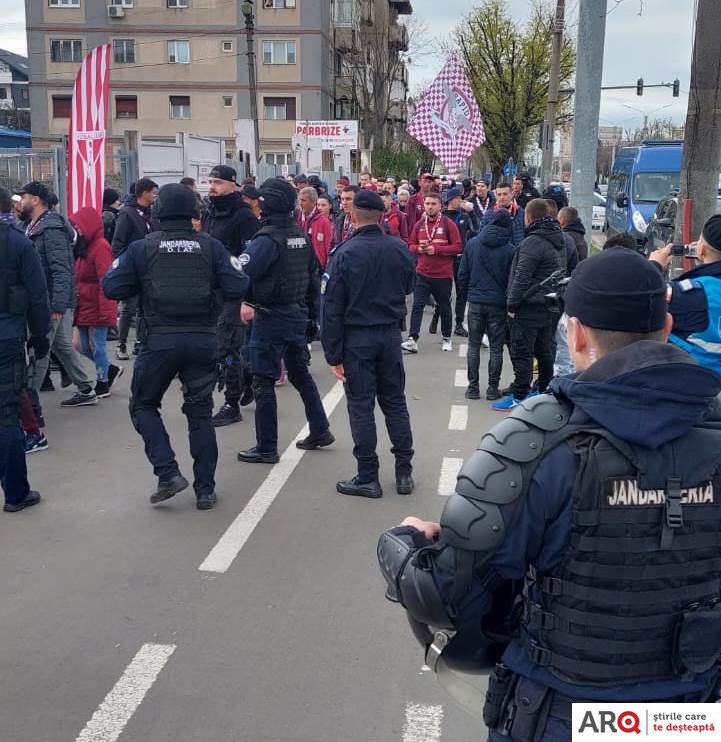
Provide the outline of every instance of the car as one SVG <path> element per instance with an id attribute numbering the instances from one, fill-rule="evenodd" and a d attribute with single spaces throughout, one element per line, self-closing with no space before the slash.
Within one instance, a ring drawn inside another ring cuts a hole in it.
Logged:
<path id="1" fill-rule="evenodd" d="M 592 229 L 602 230 L 604 225 L 606 212 L 606 200 L 603 195 L 594 191 L 593 199 Z"/>
<path id="2" fill-rule="evenodd" d="M 677 191 L 673 191 L 660 200 L 653 215 L 648 223 L 643 244 L 644 253 L 649 254 L 655 250 L 662 248 L 674 241 L 679 205 L 679 195 Z M 717 212 L 721 212 L 721 190 L 717 198 Z"/>

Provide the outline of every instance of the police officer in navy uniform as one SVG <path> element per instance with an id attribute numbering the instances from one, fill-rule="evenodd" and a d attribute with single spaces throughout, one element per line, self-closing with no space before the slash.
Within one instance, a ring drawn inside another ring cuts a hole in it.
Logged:
<path id="1" fill-rule="evenodd" d="M 384 415 L 396 460 L 396 487 L 398 494 L 410 495 L 414 487 L 412 473 L 413 439 L 404 391 L 405 377 L 401 349 L 401 324 L 406 314 L 406 296 L 413 291 L 415 280 L 414 261 L 405 243 L 399 238 L 385 234 L 377 224 L 386 206 L 379 194 L 364 189 L 355 195 L 353 203 L 354 234 L 338 247 L 323 278 L 321 340 L 326 359 L 336 377 L 344 382 L 358 474 L 351 479 L 336 483 L 337 491 L 343 494 L 377 498 L 383 496 L 378 477 L 379 464 L 376 449 L 377 438 L 374 413 L 376 398 Z"/>
<path id="2" fill-rule="evenodd" d="M 381 536 L 377 553 L 391 593 L 416 620 L 435 627 L 475 632 L 480 643 L 497 591 L 525 578 L 516 594 L 520 609 L 514 635 L 491 677 L 484 715 L 492 741 L 559 742 L 571 741 L 571 702 L 703 702 L 712 695 L 721 668 L 721 423 L 716 396 L 721 390 L 721 378 L 666 340 L 671 329 L 664 280 L 654 266 L 636 252 L 619 247 L 588 258 L 577 266 L 566 293 L 570 348 L 578 374 L 552 380 L 549 393 L 526 400 L 482 438 L 479 447 L 465 462 L 438 524 L 412 518 Z"/>
<path id="3" fill-rule="evenodd" d="M 133 424 L 144 440 L 146 453 L 159 480 L 157 490 L 149 497 L 153 505 L 168 499 L 188 487 L 188 483 L 180 471 L 159 411 L 163 396 L 176 375 L 181 379 L 184 397 L 183 411 L 188 421 L 190 450 L 194 463 L 194 485 L 198 509 L 211 509 L 216 501 L 214 477 L 217 460 L 216 433 L 211 421 L 213 388 L 217 379 L 216 360 L 216 321 L 223 301 L 241 300 L 247 292 L 249 281 L 238 258 L 229 255 L 222 243 L 206 234 L 193 232 L 191 218 L 198 218 L 197 202 L 193 193 L 180 183 L 162 186 L 158 196 L 157 213 L 161 228 L 143 239 L 132 243 L 102 280 L 103 289 L 109 298 L 123 300 L 140 295 L 142 349 L 135 363 L 131 389 L 130 412 Z"/>
<path id="4" fill-rule="evenodd" d="M 252 321 L 251 337 L 248 346 L 248 359 L 252 372 L 255 401 L 256 446 L 238 453 L 238 460 L 250 463 L 277 463 L 278 457 L 277 404 L 274 385 L 280 376 L 281 362 L 285 363 L 288 379 L 300 394 L 309 426 L 309 435 L 295 444 L 300 449 L 311 450 L 328 446 L 335 442 L 316 385 L 309 371 L 310 357 L 305 336 L 310 319 L 315 321 L 318 301 L 319 277 L 317 259 L 306 233 L 296 225 L 293 215 L 296 199 L 295 189 L 283 178 L 270 178 L 260 186 L 262 210 L 261 228 L 241 256 L 245 270 L 251 281 L 250 293 L 240 312 L 244 321 Z"/>
<path id="5" fill-rule="evenodd" d="M 25 456 L 25 439 L 20 423 L 20 392 L 26 384 L 26 344 L 36 360 L 45 357 L 49 351 L 48 333 L 50 326 L 50 309 L 46 284 L 39 257 L 32 243 L 15 225 L 11 197 L 7 190 L 0 188 L 0 480 L 5 496 L 4 512 L 17 512 L 38 503 L 41 498 L 39 493 L 29 489 Z"/>
<path id="6" fill-rule="evenodd" d="M 673 317 L 673 328 L 669 341 L 685 350 L 701 364 L 721 374 L 721 215 L 714 215 L 706 223 L 696 246 L 696 253 L 699 264 L 668 284 L 669 310 Z M 672 246 L 669 245 L 650 254 L 650 259 L 664 270 L 672 258 Z"/>

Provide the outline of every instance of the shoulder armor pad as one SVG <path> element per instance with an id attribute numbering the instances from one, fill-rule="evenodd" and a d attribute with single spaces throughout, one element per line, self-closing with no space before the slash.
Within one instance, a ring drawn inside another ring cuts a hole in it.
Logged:
<path id="1" fill-rule="evenodd" d="M 456 493 L 464 497 L 475 500 L 480 500 L 501 505 L 509 503 L 517 499 L 523 489 L 523 471 L 521 466 L 515 461 L 506 458 L 500 459 L 485 450 L 476 450 L 464 464 L 458 476 L 456 488 Z"/>
<path id="2" fill-rule="evenodd" d="M 518 418 L 510 417 L 495 426 L 481 438 L 479 449 L 521 463 L 526 463 L 534 460 L 540 455 L 543 449 L 544 435 L 543 431 Z"/>
<path id="3" fill-rule="evenodd" d="M 561 429 L 569 420 L 573 407 L 569 402 L 563 401 L 551 394 L 542 394 L 526 400 L 516 407 L 509 416 L 510 419 L 519 419 L 546 432 L 551 432 Z"/>
<path id="4" fill-rule="evenodd" d="M 505 536 L 504 520 L 497 505 L 486 501 L 472 500 L 458 494 L 454 494 L 448 500 L 441 516 L 440 524 L 443 530 L 443 543 L 462 550 L 482 552 L 495 551 L 500 547 Z"/>

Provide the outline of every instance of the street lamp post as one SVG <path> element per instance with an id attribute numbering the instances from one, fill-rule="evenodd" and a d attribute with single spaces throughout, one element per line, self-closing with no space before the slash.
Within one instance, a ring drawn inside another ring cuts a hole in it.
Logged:
<path id="1" fill-rule="evenodd" d="M 254 40 L 254 18 L 253 11 L 254 7 L 253 0 L 244 0 L 241 5 L 241 10 L 245 20 L 247 47 L 247 55 L 250 101 L 250 112 L 253 124 L 254 140 L 256 164 L 260 161 L 260 142 L 257 103 L 257 90 L 255 57 Z"/>

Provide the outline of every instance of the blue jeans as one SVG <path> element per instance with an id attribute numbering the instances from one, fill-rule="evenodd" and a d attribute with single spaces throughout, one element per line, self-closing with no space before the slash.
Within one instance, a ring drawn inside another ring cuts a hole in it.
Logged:
<path id="1" fill-rule="evenodd" d="M 554 376 L 562 376 L 574 373 L 575 369 L 568 345 L 567 317 L 563 315 L 558 324 L 555 337 L 556 343 L 556 353 L 554 367 Z"/>
<path id="2" fill-rule="evenodd" d="M 109 362 L 107 354 L 107 339 L 108 327 L 98 327 L 78 326 L 82 352 L 84 355 L 94 362 L 97 370 L 97 381 L 108 382 L 108 374 Z"/>

